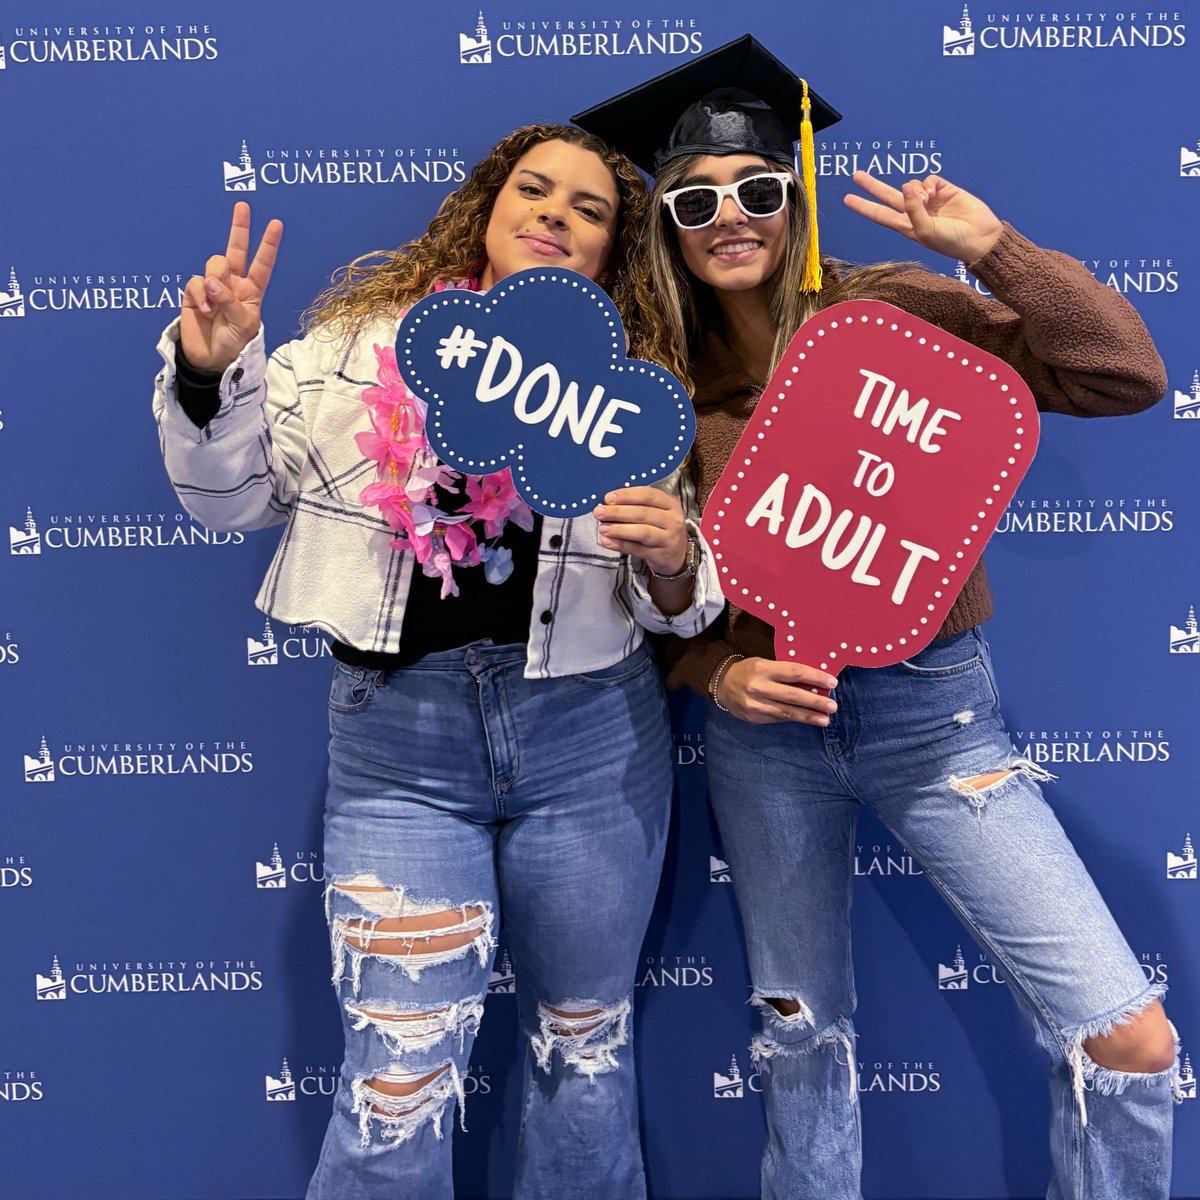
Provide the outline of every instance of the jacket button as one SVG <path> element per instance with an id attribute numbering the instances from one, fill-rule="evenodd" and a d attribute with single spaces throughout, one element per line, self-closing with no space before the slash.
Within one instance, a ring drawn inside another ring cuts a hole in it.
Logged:
<path id="1" fill-rule="evenodd" d="M 563 539 L 561 535 L 555 534 L 549 540 L 549 546 L 553 549 L 560 549 L 563 543 Z"/>
<path id="2" fill-rule="evenodd" d="M 553 619 L 553 613 L 548 610 L 541 612 L 540 620 L 543 625 L 547 625 L 551 623 Z"/>
<path id="3" fill-rule="evenodd" d="M 244 370 L 238 366 L 231 374 L 231 382 L 238 383 L 242 378 L 244 374 Z"/>

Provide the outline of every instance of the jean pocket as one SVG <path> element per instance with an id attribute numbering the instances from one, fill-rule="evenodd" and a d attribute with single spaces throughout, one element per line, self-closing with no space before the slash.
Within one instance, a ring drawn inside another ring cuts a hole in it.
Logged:
<path id="1" fill-rule="evenodd" d="M 372 702 L 381 673 L 377 671 L 351 667 L 338 662 L 335 667 L 328 700 L 328 707 L 331 712 L 353 715 L 365 711 Z"/>
<path id="2" fill-rule="evenodd" d="M 640 648 L 614 665 L 594 671 L 572 675 L 570 679 L 585 686 L 596 688 L 606 688 L 629 682 L 653 667 L 653 659 L 645 648 Z"/>

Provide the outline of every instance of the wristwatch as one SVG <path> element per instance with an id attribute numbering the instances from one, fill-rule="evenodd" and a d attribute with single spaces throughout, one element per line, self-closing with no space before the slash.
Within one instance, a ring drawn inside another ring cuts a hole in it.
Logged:
<path id="1" fill-rule="evenodd" d="M 689 534 L 687 540 L 687 547 L 684 565 L 678 572 L 671 574 L 661 574 L 646 565 L 652 577 L 663 582 L 679 582 L 694 577 L 698 571 L 701 555 L 700 544 L 696 538 Z"/>

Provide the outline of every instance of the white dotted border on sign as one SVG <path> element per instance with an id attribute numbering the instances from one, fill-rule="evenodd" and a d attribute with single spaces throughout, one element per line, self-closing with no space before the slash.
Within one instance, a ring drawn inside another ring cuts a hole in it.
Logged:
<path id="1" fill-rule="evenodd" d="M 925 336 L 916 336 L 913 330 L 903 328 L 898 321 L 886 317 L 861 314 L 829 320 L 828 326 L 812 330 L 815 336 L 807 339 L 805 345 L 809 350 L 816 345 L 816 338 L 822 338 L 834 330 L 872 323 L 890 332 L 901 334 L 907 339 L 915 339 L 916 344 L 928 348 L 930 352 L 957 360 L 962 368 L 980 376 L 986 375 L 989 382 L 997 384 L 999 391 L 1007 397 L 1015 424 L 1012 452 L 1021 451 L 1023 444 L 1021 440 L 1026 434 L 1023 412 L 1015 411 L 1021 404 L 1021 398 L 1011 395 L 1009 385 L 1000 381 L 996 373 L 986 366 L 961 355 L 959 351 L 947 348 Z M 732 503 L 732 494 L 738 490 L 738 483 L 729 483 L 726 496 L 718 502 L 717 521 L 712 523 L 709 540 L 727 597 L 735 598 L 734 589 L 744 597 L 750 597 L 752 591 L 733 578 L 720 550 L 720 519 L 725 517 L 725 505 Z M 778 402 L 785 400 L 794 381 L 790 376 L 798 374 L 800 367 L 793 364 L 781 387 L 771 399 L 770 416 L 763 420 L 763 428 L 771 426 L 773 417 L 779 413 Z M 945 568 L 946 574 L 931 592 L 933 600 L 942 599 L 942 588 L 949 587 L 958 568 L 957 563 L 951 563 Z M 826 650 L 826 659 L 819 664 L 821 670 L 838 670 L 840 664 L 832 666 L 841 652 L 850 649 L 849 643 L 842 642 L 838 648 Z M 745 478 L 745 468 L 750 466 L 765 434 L 759 431 L 737 473 L 738 480 Z M 785 627 L 776 626 L 780 631 L 793 630 L 796 623 L 787 610 L 767 601 L 767 609 L 787 622 Z M 897 645 L 906 646 L 910 638 L 917 638 L 921 631 L 914 627 L 906 636 L 884 645 L 883 651 L 891 653 Z M 1004 469 L 1000 470 L 998 480 L 1007 479 L 1018 460 L 1010 456 Z M 988 519 L 986 509 L 994 506 L 994 495 L 984 498 L 984 510 L 977 512 L 977 520 Z M 881 647 L 854 645 L 854 652 L 861 655 L 866 649 L 874 655 L 879 653 Z M 992 493 L 999 493 L 1004 485 L 996 481 L 991 488 Z M 795 643 L 795 634 L 785 631 L 786 643 Z M 797 651 L 788 644 L 785 652 L 793 659 Z M 974 539 L 970 536 L 963 538 L 963 545 L 970 548 Z M 929 619 L 927 615 L 919 619 L 919 626 L 927 626 Z M 979 526 L 973 523 L 970 528 L 971 535 L 979 533 Z M 934 612 L 937 606 L 931 602 L 926 605 L 927 612 Z M 956 560 L 964 559 L 964 550 L 956 551 Z M 762 595 L 754 595 L 754 603 L 762 605 Z M 802 362 L 808 356 L 802 351 L 796 357 Z"/>
<path id="2" fill-rule="evenodd" d="M 686 447 L 691 402 L 680 390 L 673 376 L 649 363 L 627 359 L 618 332 L 622 327 L 609 297 L 582 276 L 549 272 L 536 274 L 536 281 L 568 284 L 595 302 L 606 318 L 612 344 L 611 357 L 613 371 L 636 373 L 667 384 L 680 414 L 678 432 L 671 454 L 679 460 Z M 524 443 L 517 443 L 513 450 L 503 452 L 495 458 L 477 460 L 450 454 L 451 465 L 479 475 L 508 465 L 517 477 L 523 493 L 541 507 L 567 515 L 589 507 L 601 499 L 597 492 L 577 500 L 559 503 L 541 497 L 530 485 L 524 465 Z M 503 297 L 534 281 L 534 272 L 524 272 L 487 292 L 488 300 L 482 305 L 477 294 L 463 289 L 445 290 L 425 305 L 423 311 L 405 322 L 416 328 L 430 314 L 439 308 L 463 304 L 475 311 L 489 314 Z M 442 398 L 418 374 L 410 356 L 412 335 L 404 338 L 404 378 L 428 390 L 433 402 L 433 426 L 441 430 Z M 640 482 L 651 483 L 664 477 L 671 469 L 669 460 L 663 460 L 655 468 L 630 475 L 622 486 L 636 486 Z"/>

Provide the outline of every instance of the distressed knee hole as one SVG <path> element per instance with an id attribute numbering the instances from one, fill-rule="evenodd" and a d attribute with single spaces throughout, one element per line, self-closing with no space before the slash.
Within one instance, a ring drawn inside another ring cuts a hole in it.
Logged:
<path id="1" fill-rule="evenodd" d="M 1023 777 L 1039 784 L 1055 780 L 1056 776 L 1028 759 L 1017 759 L 1006 767 L 968 777 L 950 776 L 947 781 L 953 791 L 969 800 L 977 812 L 982 810 L 989 796 L 1015 779 Z"/>
<path id="2" fill-rule="evenodd" d="M 1159 984 L 1147 990 L 1124 1006 L 1063 1034 L 1081 1125 L 1087 1126 L 1087 1090 L 1102 1095 L 1120 1095 L 1132 1085 L 1173 1087 L 1178 1097 L 1178 1036 L 1162 1010 L 1161 999 L 1166 985 Z"/>
<path id="3" fill-rule="evenodd" d="M 477 1033 L 485 1010 L 479 997 L 470 998 L 428 1011 L 386 1004 L 357 1004 L 347 1001 L 345 1008 L 355 1031 L 372 1028 L 388 1048 L 398 1054 L 429 1049 L 445 1039 L 457 1037 L 460 1048 L 465 1047 L 466 1038 Z"/>
<path id="4" fill-rule="evenodd" d="M 378 1127 L 381 1141 L 397 1144 L 410 1140 L 426 1122 L 431 1124 L 438 1139 L 443 1138 L 442 1119 L 450 1100 L 457 1099 L 461 1116 L 463 1101 L 463 1087 L 454 1063 L 447 1063 L 431 1071 L 411 1072 L 398 1065 L 378 1075 L 358 1078 L 352 1083 L 353 1111 L 359 1116 L 360 1138 L 363 1148 L 369 1146 L 372 1123 Z"/>
<path id="5" fill-rule="evenodd" d="M 846 1067 L 848 1074 L 848 1092 L 851 1102 L 857 1098 L 857 1069 L 854 1050 L 855 1034 L 848 1018 L 840 1018 L 821 1030 L 806 1036 L 782 1040 L 781 1036 L 793 1033 L 792 1024 L 799 1018 L 773 1018 L 769 1017 L 764 1023 L 764 1032 L 753 1039 L 750 1049 L 752 1062 L 762 1073 L 770 1070 L 774 1061 L 811 1055 L 831 1048 L 836 1064 Z M 770 1001 L 763 1001 L 763 1006 L 773 1006 Z"/>
<path id="6" fill-rule="evenodd" d="M 443 900 L 421 901 L 412 899 L 403 887 L 388 887 L 372 875 L 360 875 L 348 880 L 331 882 L 326 892 L 326 908 L 330 923 L 335 985 L 343 978 L 347 954 L 351 962 L 351 979 L 354 995 L 360 991 L 362 960 L 368 956 L 400 970 L 416 982 L 422 969 L 435 964 L 452 961 L 475 950 L 482 968 L 487 965 L 494 942 L 492 935 L 493 913 L 489 905 L 479 900 L 458 906 Z M 334 896 L 352 899 L 359 912 L 332 914 Z"/>
<path id="7" fill-rule="evenodd" d="M 592 1080 L 598 1075 L 618 1069 L 617 1051 L 628 1042 L 628 1023 L 631 1002 L 626 998 L 611 1006 L 589 1002 L 551 1006 L 543 1002 L 538 1005 L 539 1032 L 531 1037 L 531 1045 L 538 1066 L 549 1074 L 553 1054 L 557 1052 L 562 1062 Z"/>
<path id="8" fill-rule="evenodd" d="M 755 1007 L 763 1010 L 765 1021 L 777 1021 L 788 1027 L 804 1025 L 813 1026 L 815 1021 L 812 1011 L 804 1000 L 798 996 L 764 996 L 756 992 L 751 997 L 750 1003 Z"/>

